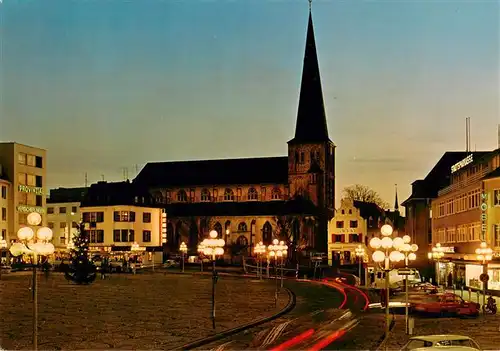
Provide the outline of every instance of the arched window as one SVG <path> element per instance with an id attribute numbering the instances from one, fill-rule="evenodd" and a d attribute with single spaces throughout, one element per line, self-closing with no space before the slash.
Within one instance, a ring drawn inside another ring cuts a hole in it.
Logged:
<path id="1" fill-rule="evenodd" d="M 263 243 L 266 245 L 268 245 L 272 243 L 272 228 L 271 224 L 267 221 L 266 222 L 264 225 L 262 230 L 263 234 Z"/>
<path id="2" fill-rule="evenodd" d="M 277 187 L 276 187 L 272 189 L 272 193 L 271 196 L 272 200 L 277 200 L 281 199 L 281 190 Z"/>
<path id="3" fill-rule="evenodd" d="M 226 187 L 224 194 L 224 200 L 227 201 L 234 201 L 234 193 L 231 189 L 227 188 Z"/>
<path id="4" fill-rule="evenodd" d="M 222 227 L 220 223 L 218 222 L 216 222 L 214 226 L 214 230 L 216 230 L 218 234 L 219 237 L 221 237 L 222 231 Z"/>
<path id="5" fill-rule="evenodd" d="M 240 222 L 242 223 L 239 223 L 238 227 L 238 231 L 241 232 L 247 232 L 247 226 L 245 222 Z"/>
<path id="6" fill-rule="evenodd" d="M 243 235 L 242 235 L 238 237 L 236 243 L 239 246 L 248 246 L 248 239 Z"/>
<path id="7" fill-rule="evenodd" d="M 204 188 L 201 192 L 201 201 L 204 202 L 209 202 L 211 200 L 210 191 L 208 189 Z"/>
<path id="8" fill-rule="evenodd" d="M 248 191 L 248 200 L 257 200 L 258 198 L 258 194 L 256 189 L 252 187 Z"/>
<path id="9" fill-rule="evenodd" d="M 225 228 L 225 239 L 227 243 L 229 241 L 229 237 L 231 229 L 231 223 L 228 219 L 225 223 L 224 230 Z"/>
<path id="10" fill-rule="evenodd" d="M 185 190 L 179 190 L 177 193 L 177 201 L 180 202 L 187 202 L 187 194 Z"/>

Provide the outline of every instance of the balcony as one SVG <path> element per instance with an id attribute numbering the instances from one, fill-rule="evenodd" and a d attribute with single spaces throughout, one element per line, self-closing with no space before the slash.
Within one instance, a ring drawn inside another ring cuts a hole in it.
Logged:
<path id="1" fill-rule="evenodd" d="M 438 197 L 440 197 L 450 193 L 466 187 L 477 182 L 482 178 L 487 175 L 490 171 L 488 166 L 488 168 L 482 169 L 473 175 L 468 177 L 465 179 L 461 181 L 456 182 L 442 189 L 438 192 Z"/>

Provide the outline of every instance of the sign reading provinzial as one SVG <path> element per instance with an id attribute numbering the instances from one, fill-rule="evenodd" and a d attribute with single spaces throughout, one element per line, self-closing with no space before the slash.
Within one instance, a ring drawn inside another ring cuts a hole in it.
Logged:
<path id="1" fill-rule="evenodd" d="M 487 201 L 487 193 L 482 191 L 481 196 L 481 201 L 482 199 L 481 208 L 481 236 L 482 234 L 481 240 L 485 241 L 486 240 L 487 224 L 487 208 L 488 210 Z"/>
<path id="2" fill-rule="evenodd" d="M 451 168 L 451 173 L 453 173 L 464 167 L 473 162 L 473 154 L 471 154 L 467 156 L 467 157 L 453 165 Z"/>
<path id="3" fill-rule="evenodd" d="M 39 187 L 35 187 L 23 185 L 19 185 L 18 188 L 18 189 L 20 192 L 33 193 L 37 195 L 43 195 L 43 188 Z"/>

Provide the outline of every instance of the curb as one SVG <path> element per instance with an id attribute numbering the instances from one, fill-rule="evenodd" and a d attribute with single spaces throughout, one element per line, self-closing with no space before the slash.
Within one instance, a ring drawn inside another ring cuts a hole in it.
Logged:
<path id="1" fill-rule="evenodd" d="M 287 292 L 289 296 L 289 300 L 287 304 L 284 309 L 273 315 L 239 326 L 213 335 L 208 337 L 196 340 L 190 343 L 177 348 L 171 350 L 190 350 L 197 347 L 222 339 L 240 332 L 253 327 L 260 325 L 278 318 L 285 314 L 289 312 L 295 307 L 296 303 L 296 295 L 292 291 L 287 288 L 284 288 Z"/>

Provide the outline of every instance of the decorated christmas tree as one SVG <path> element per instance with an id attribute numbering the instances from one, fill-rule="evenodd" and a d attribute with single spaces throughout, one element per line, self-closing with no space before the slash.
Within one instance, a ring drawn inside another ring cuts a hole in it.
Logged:
<path id="1" fill-rule="evenodd" d="M 89 257 L 89 236 L 88 231 L 86 231 L 83 223 L 78 224 L 78 234 L 73 239 L 74 246 L 70 252 L 71 257 L 69 266 L 65 273 L 65 278 L 78 284 L 90 284 L 96 279 L 96 267 L 93 262 Z"/>

